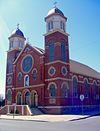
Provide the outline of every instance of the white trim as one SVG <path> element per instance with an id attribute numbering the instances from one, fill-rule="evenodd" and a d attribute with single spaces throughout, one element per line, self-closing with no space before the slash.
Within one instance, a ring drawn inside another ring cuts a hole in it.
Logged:
<path id="1" fill-rule="evenodd" d="M 83 79 L 83 83 L 86 81 L 89 85 L 89 82 L 87 78 L 85 78 Z"/>
<path id="2" fill-rule="evenodd" d="M 68 36 L 70 35 L 66 32 L 59 30 L 61 29 L 55 28 L 57 29 L 53 29 L 53 31 L 50 31 L 43 35 L 46 36 L 52 34 L 52 33 L 59 32 L 67 36 Z"/>
<path id="3" fill-rule="evenodd" d="M 25 48 L 26 48 L 27 44 L 25 45 L 24 46 L 21 50 L 18 56 L 14 62 L 13 64 L 15 64 L 21 55 Z"/>
<path id="4" fill-rule="evenodd" d="M 28 55 L 25 55 L 22 60 L 21 63 L 21 71 L 25 74 L 29 73 L 33 67 L 34 61 L 34 59 L 32 55 L 28 54 Z M 23 71 L 23 67 L 22 66 L 24 59 L 28 57 L 29 56 L 32 58 L 32 65 L 29 71 L 27 72 Z"/>
<path id="5" fill-rule="evenodd" d="M 68 82 L 63 82 L 61 85 L 61 89 L 65 83 L 67 85 L 67 89 L 69 89 L 69 87 Z"/>
<path id="6" fill-rule="evenodd" d="M 23 89 L 27 88 L 25 89 L 29 88 L 42 86 L 45 86 L 45 84 L 39 84 L 30 86 L 26 87 L 22 87 L 14 88 L 11 88 L 16 90 L 17 89 Z"/>
<path id="7" fill-rule="evenodd" d="M 9 88 L 14 87 L 12 85 L 10 86 L 6 86 L 6 88 Z"/>
<path id="8" fill-rule="evenodd" d="M 45 79 L 45 81 L 49 81 L 56 80 L 60 80 L 71 81 L 71 79 L 64 78 L 60 77 L 54 77 L 56 78 Z"/>
<path id="9" fill-rule="evenodd" d="M 13 75 L 13 73 L 9 73 L 5 75 L 9 76 L 7 75 Z"/>
<path id="10" fill-rule="evenodd" d="M 29 85 L 29 75 L 25 75 L 24 77 L 24 87 L 28 87 Z M 26 79 L 25 81 L 26 77 L 28 77 L 27 84 L 28 85 L 25 85 L 26 83 Z"/>
<path id="11" fill-rule="evenodd" d="M 67 65 L 68 65 L 70 64 L 66 62 L 62 62 L 61 60 L 56 60 L 56 61 L 45 63 L 45 65 L 48 65 L 57 63 L 61 63 Z"/>
<path id="12" fill-rule="evenodd" d="M 55 75 L 56 71 L 55 67 L 54 66 L 50 66 L 50 68 L 48 70 L 48 74 L 51 76 Z M 54 71 L 54 73 L 52 75 L 50 72 L 51 69 L 55 70 Z"/>
<path id="13" fill-rule="evenodd" d="M 51 84 L 55 85 L 55 89 L 57 89 L 57 86 L 55 82 L 51 82 L 48 84 L 48 88 L 47 89 L 49 90 Z"/>
<path id="14" fill-rule="evenodd" d="M 75 75 L 72 76 L 72 82 L 74 77 L 75 77 L 78 83 L 78 77 Z"/>
<path id="15" fill-rule="evenodd" d="M 32 73 L 33 75 L 33 72 L 35 69 L 37 74 L 37 68 L 33 68 Z"/>
<path id="16" fill-rule="evenodd" d="M 67 67 L 66 66 L 62 66 L 61 69 L 61 74 L 64 76 L 66 76 L 68 72 Z M 64 75 L 63 69 L 66 69 L 64 70 L 66 71 Z"/>

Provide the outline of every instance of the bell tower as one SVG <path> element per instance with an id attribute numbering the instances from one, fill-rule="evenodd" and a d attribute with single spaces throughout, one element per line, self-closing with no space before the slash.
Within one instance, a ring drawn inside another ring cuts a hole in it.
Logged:
<path id="1" fill-rule="evenodd" d="M 59 106 L 63 105 L 62 95 L 62 91 L 60 90 L 63 88 L 64 82 L 67 89 L 68 87 L 68 83 L 67 79 L 69 78 L 70 65 L 69 58 L 69 49 L 68 38 L 68 34 L 66 31 L 66 25 L 67 19 L 64 15 L 62 11 L 56 7 L 54 7 L 54 8 L 50 10 L 45 18 L 46 26 L 45 43 L 45 77 L 46 89 L 47 87 L 45 94 L 46 97 L 45 100 L 46 105 Z M 67 91 L 66 94 L 67 96 Z"/>
<path id="2" fill-rule="evenodd" d="M 13 102 L 14 91 L 11 89 L 13 88 L 15 84 L 15 80 L 14 79 L 15 75 L 13 75 L 15 70 L 15 66 L 14 68 L 13 63 L 17 58 L 20 52 L 23 48 L 24 47 L 26 38 L 24 36 L 23 32 L 19 29 L 19 25 L 17 25 L 17 29 L 14 30 L 11 34 L 8 39 L 9 39 L 9 50 L 7 52 L 7 59 L 6 74 L 6 104 L 12 104 Z"/>

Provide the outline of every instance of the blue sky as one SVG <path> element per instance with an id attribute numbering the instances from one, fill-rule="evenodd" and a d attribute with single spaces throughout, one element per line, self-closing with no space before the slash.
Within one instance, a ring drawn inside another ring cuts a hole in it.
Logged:
<path id="1" fill-rule="evenodd" d="M 70 35 L 69 38 L 70 58 L 76 60 L 85 64 L 93 68 L 99 72 L 100 72 L 100 57 L 99 59 L 100 53 L 100 0 L 57 0 L 58 4 L 57 5 L 58 8 L 62 10 L 65 15 L 68 19 L 67 24 L 67 31 Z M 53 7 L 54 0 L 0 0 L 0 66 L 1 64 L 0 71 L 0 94 L 3 93 L 4 95 L 5 91 L 5 84 L 6 64 L 6 55 L 9 45 L 8 37 L 12 31 L 17 27 L 15 26 L 19 23 L 20 24 L 20 28 L 23 32 L 26 38 L 28 37 L 29 39 L 30 44 L 39 47 L 44 48 L 44 39 L 43 34 L 45 34 L 46 27 L 45 25 L 44 18 L 47 14 L 49 10 Z"/>

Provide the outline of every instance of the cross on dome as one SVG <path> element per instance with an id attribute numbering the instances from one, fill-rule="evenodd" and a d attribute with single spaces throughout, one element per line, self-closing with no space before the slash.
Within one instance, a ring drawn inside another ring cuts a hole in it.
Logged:
<path id="1" fill-rule="evenodd" d="M 19 29 L 19 22 L 17 25 L 17 29 Z"/>
<path id="2" fill-rule="evenodd" d="M 54 4 L 54 8 L 58 7 L 57 6 L 57 2 L 55 0 Z"/>

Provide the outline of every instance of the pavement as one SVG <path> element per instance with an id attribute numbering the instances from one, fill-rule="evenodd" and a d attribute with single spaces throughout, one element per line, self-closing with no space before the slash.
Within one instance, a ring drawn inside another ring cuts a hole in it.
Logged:
<path id="1" fill-rule="evenodd" d="M 47 115 L 43 114 L 41 115 L 28 116 L 14 115 L 0 115 L 0 119 L 4 119 L 8 120 L 6 119 L 11 120 L 18 120 L 33 121 L 48 122 L 54 122 L 67 121 L 71 121 L 83 119 L 90 117 L 87 115 Z"/>

